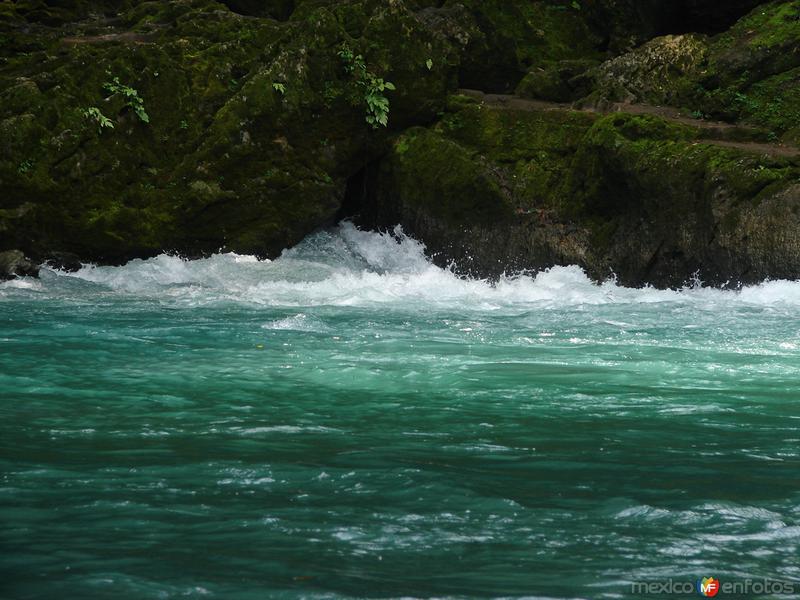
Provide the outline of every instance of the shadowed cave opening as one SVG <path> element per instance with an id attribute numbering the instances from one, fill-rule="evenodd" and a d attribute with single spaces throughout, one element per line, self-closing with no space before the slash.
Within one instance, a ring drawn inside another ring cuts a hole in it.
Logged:
<path id="1" fill-rule="evenodd" d="M 381 217 L 378 204 L 377 186 L 379 185 L 379 175 L 381 159 L 377 158 L 369 162 L 352 176 L 348 179 L 342 204 L 336 218 L 337 223 L 343 220 L 351 220 L 358 225 L 367 228 L 374 228 L 380 225 Z"/>

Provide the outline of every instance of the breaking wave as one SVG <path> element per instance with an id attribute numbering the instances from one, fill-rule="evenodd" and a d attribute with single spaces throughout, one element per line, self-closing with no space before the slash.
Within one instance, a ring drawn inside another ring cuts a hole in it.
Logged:
<path id="1" fill-rule="evenodd" d="M 331 230 L 317 233 L 273 261 L 232 253 L 218 254 L 205 259 L 191 260 L 164 254 L 148 260 L 134 260 L 120 267 L 86 265 L 78 272 L 69 274 L 44 269 L 42 281 L 18 280 L 0 285 L 0 295 L 28 293 L 68 294 L 76 282 L 98 285 L 104 291 L 193 305 L 204 305 L 228 302 L 290 307 L 317 306 L 423 305 L 464 310 L 523 309 L 527 306 L 562 306 L 674 302 L 701 305 L 769 305 L 777 303 L 800 304 L 800 281 L 771 281 L 734 291 L 695 286 L 679 290 L 660 290 L 648 287 L 637 289 L 619 286 L 612 280 L 597 285 L 577 266 L 555 267 L 531 276 L 502 277 L 497 281 L 464 278 L 434 264 L 426 254 L 424 245 L 403 233 L 399 227 L 390 233 L 366 232 L 346 222 Z"/>

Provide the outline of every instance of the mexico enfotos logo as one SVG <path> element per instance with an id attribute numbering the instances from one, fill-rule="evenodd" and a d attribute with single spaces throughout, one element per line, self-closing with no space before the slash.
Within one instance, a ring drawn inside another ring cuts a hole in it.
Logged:
<path id="1" fill-rule="evenodd" d="M 702 597 L 722 597 L 728 595 L 740 597 L 745 596 L 777 595 L 794 595 L 795 591 L 800 592 L 800 585 L 790 582 L 771 579 L 747 579 L 736 581 L 723 581 L 713 576 L 711 577 L 702 577 L 694 581 L 672 579 L 660 581 L 635 582 L 631 583 L 631 593 L 639 596 L 654 595 L 678 595 L 685 596 L 693 594 L 697 594 Z"/>

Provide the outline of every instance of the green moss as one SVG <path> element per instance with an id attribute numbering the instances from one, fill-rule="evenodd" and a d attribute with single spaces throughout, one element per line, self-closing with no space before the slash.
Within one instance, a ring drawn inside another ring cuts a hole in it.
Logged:
<path id="1" fill-rule="evenodd" d="M 754 124 L 772 131 L 779 137 L 795 127 L 800 117 L 800 97 L 797 92 L 800 79 L 800 57 L 795 50 L 797 41 L 800 37 L 800 0 L 772 1 L 758 7 L 728 31 L 716 37 L 710 46 L 708 63 L 702 75 L 694 80 L 694 86 L 684 94 L 684 104 L 715 117 Z"/>
<path id="2" fill-rule="evenodd" d="M 396 190 L 397 194 L 406 200 L 408 209 L 430 215 L 450 224 L 466 223 L 475 224 L 502 221 L 513 217 L 513 210 L 508 195 L 502 190 L 500 181 L 482 161 L 474 157 L 472 152 L 432 131 L 416 127 L 403 135 L 396 145 L 387 168 L 393 171 L 399 180 L 415 188 Z"/>
<path id="3" fill-rule="evenodd" d="M 556 102 L 570 102 L 580 98 L 589 92 L 589 80 L 582 75 L 598 65 L 599 61 L 592 58 L 580 58 L 582 59 L 561 60 L 549 63 L 543 63 L 531 69 L 516 88 L 516 94 L 523 97 L 539 99 Z"/>
<path id="4" fill-rule="evenodd" d="M 456 112 L 447 114 L 436 126 L 436 130 L 444 133 L 448 137 L 468 147 L 479 148 L 481 153 L 493 160 L 504 163 L 511 163 L 537 156 L 542 152 L 566 155 L 575 150 L 581 138 L 597 117 L 592 114 L 574 111 L 520 110 L 493 109 L 483 105 L 471 104 Z"/>
<path id="5" fill-rule="evenodd" d="M 653 139 L 661 141 L 686 141 L 696 139 L 700 133 L 698 129 L 687 125 L 672 122 L 651 115 L 635 115 L 623 113 L 617 113 L 600 118 L 595 124 L 589 136 L 605 135 L 605 132 L 612 132 L 616 135 L 620 135 L 628 140 L 635 141 L 643 139 Z"/>
<path id="6" fill-rule="evenodd" d="M 796 44 L 800 36 L 800 2 L 795 0 L 774 1 L 763 7 L 758 7 L 740 21 L 728 32 L 722 36 L 719 43 L 726 46 L 743 43 L 755 50 L 771 49 Z"/>
<path id="7" fill-rule="evenodd" d="M 751 86 L 741 109 L 742 117 L 753 123 L 760 125 L 779 134 L 785 133 L 800 124 L 800 67 L 766 78 Z"/>
<path id="8" fill-rule="evenodd" d="M 686 211 L 702 198 L 709 202 L 713 190 L 722 190 L 734 202 L 758 202 L 761 197 L 789 185 L 800 173 L 798 165 L 786 159 L 767 159 L 735 149 L 694 141 L 691 128 L 665 123 L 659 119 L 618 115 L 612 115 L 598 121 L 586 137 L 576 157 L 572 181 L 573 201 L 571 206 L 573 214 L 616 216 L 629 213 L 637 203 L 647 202 L 649 198 L 658 198 L 659 202 L 668 202 L 674 211 Z"/>
<path id="9" fill-rule="evenodd" d="M 608 219 L 629 212 L 639 200 L 643 189 L 659 189 L 679 206 L 702 194 L 705 188 L 723 182 L 735 197 L 752 199 L 773 183 L 784 184 L 791 179 L 793 166 L 769 163 L 740 151 L 702 142 L 704 130 L 652 116 L 615 113 L 606 116 L 566 111 L 496 109 L 483 105 L 469 103 L 443 117 L 434 127 L 442 154 L 471 160 L 475 171 L 486 170 L 488 164 L 494 165 L 515 210 L 524 212 L 540 207 L 551 207 L 571 218 L 584 218 L 607 234 L 613 227 L 605 225 Z M 403 136 L 395 145 L 395 155 L 410 155 L 413 162 L 421 149 Z M 435 153 L 426 146 L 423 160 L 432 160 Z M 456 142 L 458 153 L 440 139 Z"/>
<path id="10" fill-rule="evenodd" d="M 430 120 L 443 109 L 446 96 L 454 85 L 455 58 L 448 42 L 426 30 L 404 4 L 361 0 L 345 3 L 303 1 L 297 17 L 283 23 L 267 18 L 244 18 L 214 0 L 174 0 L 123 5 L 114 24 L 98 30 L 93 22 L 74 22 L 59 30 L 38 27 L 1 29 L 13 44 L 0 52 L 0 133 L 5 141 L 0 150 L 0 209 L 14 210 L 28 201 L 36 208 L 14 222 L 18 231 L 1 242 L 78 252 L 87 258 L 115 260 L 174 248 L 194 254 L 228 248 L 272 256 L 335 216 L 343 195 L 343 181 L 379 152 L 390 133 L 375 134 L 367 129 L 361 109 L 350 102 L 350 83 L 335 50 L 345 40 L 366 55 L 375 73 L 396 83 L 398 90 L 392 98 L 392 126 Z M 151 121 L 144 125 L 119 94 L 110 94 L 102 86 L 114 77 L 138 91 Z M 94 105 L 115 125 L 101 133 L 81 113 Z M 26 20 L 31 14 L 18 2 L 14 12 Z M 425 62 L 429 57 L 437 58 L 429 70 Z M 272 83 L 284 83 L 283 95 Z"/>
<path id="11" fill-rule="evenodd" d="M 601 106 L 609 101 L 668 105 L 704 116 L 758 127 L 775 139 L 783 137 L 787 142 L 796 139 L 794 134 L 786 135 L 798 126 L 800 115 L 800 55 L 795 51 L 800 35 L 800 0 L 774 0 L 757 7 L 727 31 L 712 38 L 694 34 L 659 37 L 632 51 L 608 61 L 587 73 L 591 76 L 591 90 L 581 102 L 585 106 Z M 551 84 L 556 85 L 558 81 L 550 81 L 548 72 L 531 74 L 521 89 L 534 88 L 527 94 L 535 96 L 539 87 L 545 95 Z"/>
<path id="12" fill-rule="evenodd" d="M 394 146 L 394 152 L 399 155 L 407 153 L 410 147 L 409 140 L 407 136 L 403 136 L 395 141 Z"/>
<path id="13" fill-rule="evenodd" d="M 498 4 L 493 13 L 497 23 L 507 31 L 517 31 L 513 34 L 516 39 L 525 41 L 518 47 L 517 54 L 522 64 L 530 66 L 564 60 L 599 58 L 601 54 L 597 49 L 598 40 L 588 26 L 582 14 L 567 3 L 554 5 L 546 2 L 516 2 L 517 14 L 507 9 L 507 3 Z"/>
<path id="14" fill-rule="evenodd" d="M 446 109 L 450 112 L 456 112 L 461 109 L 480 104 L 480 101 L 474 97 L 462 94 L 453 94 L 448 96 L 446 105 Z"/>

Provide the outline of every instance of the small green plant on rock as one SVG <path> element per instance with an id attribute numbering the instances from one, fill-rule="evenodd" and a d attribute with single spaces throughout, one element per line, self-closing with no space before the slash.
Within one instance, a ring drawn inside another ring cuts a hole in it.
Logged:
<path id="1" fill-rule="evenodd" d="M 752 114 L 759 112 L 760 106 L 758 102 L 745 94 L 740 92 L 734 92 L 734 101 L 742 111 Z"/>
<path id="2" fill-rule="evenodd" d="M 370 75 L 365 96 L 367 107 L 366 121 L 375 128 L 388 126 L 388 118 L 390 110 L 389 100 L 384 93 L 387 90 L 393 91 L 397 88 L 391 82 L 385 81 L 381 78 L 373 77 Z"/>
<path id="3" fill-rule="evenodd" d="M 81 111 L 82 115 L 86 118 L 94 122 L 98 127 L 98 132 L 102 133 L 104 129 L 114 129 L 114 123 L 100 111 L 100 109 L 96 107 L 89 107 Z"/>
<path id="4" fill-rule="evenodd" d="M 274 82 L 272 85 L 273 89 L 282 95 L 285 95 L 286 91 L 286 87 L 285 84 L 278 82 Z"/>
<path id="5" fill-rule="evenodd" d="M 363 92 L 363 102 L 366 108 L 365 121 L 375 129 L 387 126 L 390 109 L 390 101 L 384 92 L 396 90 L 394 84 L 377 76 L 368 69 L 362 55 L 354 53 L 350 47 L 345 44 L 340 47 L 338 54 L 342 61 L 346 72 L 354 78 L 357 85 Z"/>
<path id="6" fill-rule="evenodd" d="M 345 70 L 348 74 L 352 74 L 359 70 L 366 70 L 366 65 L 362 55 L 356 55 L 347 44 L 342 44 L 338 53 L 338 55 L 341 59 L 344 65 Z"/>
<path id="7" fill-rule="evenodd" d="M 139 119 L 144 123 L 149 123 L 150 119 L 148 114 L 145 109 L 144 102 L 136 89 L 121 83 L 118 77 L 114 77 L 111 82 L 106 82 L 102 87 L 112 95 L 118 94 L 125 98 L 127 106 L 132 109 Z"/>

